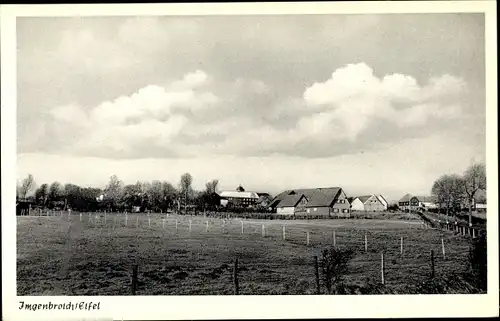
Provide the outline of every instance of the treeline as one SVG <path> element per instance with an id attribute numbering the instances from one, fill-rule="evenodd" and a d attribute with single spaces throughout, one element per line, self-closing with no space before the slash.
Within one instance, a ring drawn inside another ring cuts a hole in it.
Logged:
<path id="1" fill-rule="evenodd" d="M 220 200 L 217 192 L 218 180 L 215 179 L 207 183 L 204 191 L 197 191 L 193 189 L 192 184 L 193 178 L 188 172 L 181 176 L 177 189 L 168 181 L 137 182 L 133 184 L 126 185 L 115 175 L 111 176 L 108 184 L 104 189 L 89 187 L 83 187 L 73 184 L 62 185 L 60 182 L 44 183 L 37 187 L 34 178 L 30 173 L 17 187 L 17 200 L 27 200 L 35 204 L 37 208 L 48 209 L 58 209 L 63 210 L 70 209 L 78 211 L 132 211 L 137 208 L 141 211 L 166 211 L 174 209 L 187 210 L 217 210 L 220 204 Z"/>
<path id="2" fill-rule="evenodd" d="M 444 211 L 448 215 L 453 214 L 455 215 L 460 212 L 462 208 L 467 207 L 469 214 L 469 220 L 471 221 L 472 210 L 477 202 L 486 203 L 486 166 L 482 163 L 475 163 L 468 167 L 462 175 L 456 174 L 447 174 L 440 177 L 434 182 L 431 191 L 432 195 L 436 197 L 439 208 Z"/>

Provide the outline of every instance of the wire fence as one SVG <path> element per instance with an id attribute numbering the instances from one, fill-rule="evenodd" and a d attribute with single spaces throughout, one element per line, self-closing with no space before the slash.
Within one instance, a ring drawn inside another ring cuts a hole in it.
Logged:
<path id="1" fill-rule="evenodd" d="M 273 243 L 291 251 L 290 258 L 283 261 L 271 262 L 262 257 L 246 255 L 243 251 L 234 255 L 240 257 L 238 293 L 259 293 L 265 290 L 252 288 L 249 284 L 269 283 L 283 285 L 282 291 L 286 293 L 314 291 L 315 285 L 312 258 L 321 255 L 321 251 L 328 247 L 353 250 L 356 254 L 351 263 L 348 279 L 355 282 L 369 278 L 385 284 L 405 284 L 400 278 L 426 279 L 436 267 L 442 274 L 463 269 L 467 263 L 468 247 L 462 236 L 454 232 L 437 230 L 424 223 L 396 221 L 392 222 L 371 220 L 368 224 L 345 221 L 277 221 L 180 215 L 168 213 L 135 214 L 129 213 L 86 213 L 66 211 L 48 211 L 37 216 L 42 225 L 45 217 L 68 224 L 68 240 L 84 237 L 87 231 L 95 231 L 93 235 L 104 236 L 109 239 L 131 237 L 153 237 L 152 242 L 193 240 L 199 243 L 217 239 L 223 243 L 227 240 L 258 243 L 268 248 Z M 129 270 L 142 282 L 133 281 L 133 293 L 176 293 L 174 289 L 157 289 L 158 284 L 166 274 L 168 278 L 182 280 L 184 274 L 196 274 L 200 278 L 194 278 L 190 284 L 192 293 L 201 293 L 210 286 L 221 294 L 233 294 L 234 280 L 232 261 L 215 264 L 212 260 L 198 267 L 198 272 L 186 270 L 173 270 L 143 263 L 154 255 L 150 252 L 142 264 L 134 262 L 132 271 L 128 266 L 123 273 L 129 276 Z M 284 270 L 294 266 L 302 274 L 313 274 L 298 284 L 290 284 L 290 277 Z M 209 248 L 202 247 L 201 253 L 217 258 L 218 253 L 211 253 Z M 70 262 L 62 262 L 63 275 L 68 275 Z M 75 245 L 68 241 L 65 251 L 69 257 Z M 100 248 L 112 246 L 113 242 L 108 240 Z M 169 243 L 158 243 L 157 251 Z M 114 294 L 130 293 L 122 288 Z M 100 267 L 93 266 L 89 273 Z M 133 270 L 138 264 L 139 272 Z M 125 249 L 116 248 L 118 252 Z M 121 252 L 126 256 L 128 252 Z"/>

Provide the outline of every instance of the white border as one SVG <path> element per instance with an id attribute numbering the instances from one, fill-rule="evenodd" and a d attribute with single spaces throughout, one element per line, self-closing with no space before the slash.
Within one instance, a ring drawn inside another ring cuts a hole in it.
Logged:
<path id="1" fill-rule="evenodd" d="M 497 126 L 496 1 L 482 1 L 378 2 L 312 3 L 169 4 L 77 5 L 4 5 L 0 6 L 1 36 L 1 81 L 2 103 L 1 107 L 2 203 L 2 303 L 3 317 L 7 320 L 60 320 L 102 317 L 115 320 L 140 319 L 198 319 L 277 318 L 388 317 L 465 317 L 498 316 L 498 216 L 493 213 L 498 213 Z M 15 18 L 23 16 L 82 16 L 155 15 L 162 13 L 166 15 L 228 15 L 251 14 L 293 14 L 404 13 L 441 13 L 445 12 L 484 12 L 486 20 L 487 161 L 488 183 L 488 212 L 492 214 L 488 221 L 488 294 L 471 296 L 464 295 L 368 296 L 214 296 L 88 297 L 23 297 L 24 301 L 42 302 L 46 299 L 60 303 L 77 300 L 101 301 L 101 311 L 97 313 L 82 313 L 58 311 L 21 312 L 17 309 L 19 299 L 16 295 L 16 219 L 15 214 L 16 114 L 16 59 Z"/>

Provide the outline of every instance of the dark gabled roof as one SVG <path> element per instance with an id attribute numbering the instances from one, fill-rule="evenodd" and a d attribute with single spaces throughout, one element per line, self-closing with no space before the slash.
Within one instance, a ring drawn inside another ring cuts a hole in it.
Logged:
<path id="1" fill-rule="evenodd" d="M 311 197 L 307 199 L 310 201 L 307 203 L 306 207 L 326 207 L 331 206 L 334 201 L 339 193 L 341 189 L 339 187 L 336 187 L 332 188 L 321 188 L 314 190 Z"/>
<path id="2" fill-rule="evenodd" d="M 398 202 L 408 202 L 413 196 L 411 194 L 407 194 L 403 196 Z"/>
<path id="3" fill-rule="evenodd" d="M 341 189 L 340 187 L 331 187 L 329 188 L 320 188 L 300 189 L 286 190 L 276 196 L 271 203 L 272 206 L 276 206 L 278 201 L 280 202 L 286 198 L 290 196 L 297 195 L 304 195 L 308 201 L 306 207 L 326 207 L 331 205 L 335 199 Z M 281 206 L 281 203 L 278 204 Z"/>
<path id="4" fill-rule="evenodd" d="M 277 206 L 278 207 L 295 207 L 303 197 L 306 197 L 302 194 L 295 194 L 291 195 L 287 195 L 285 198 L 281 200 Z"/>

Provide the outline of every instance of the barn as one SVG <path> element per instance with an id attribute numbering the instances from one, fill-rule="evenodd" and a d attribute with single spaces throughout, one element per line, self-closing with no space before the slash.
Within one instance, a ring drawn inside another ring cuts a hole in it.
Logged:
<path id="1" fill-rule="evenodd" d="M 276 209 L 276 213 L 299 214 L 314 216 L 350 216 L 350 205 L 347 199 L 347 196 L 341 187 L 332 187 L 330 188 L 321 188 L 301 189 L 287 190 L 277 195 L 271 203 L 271 206 Z"/>

